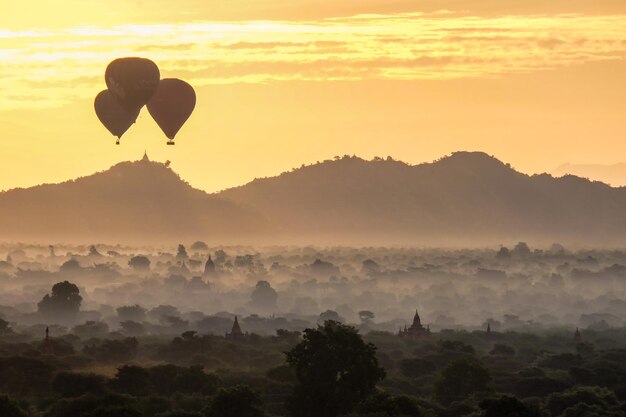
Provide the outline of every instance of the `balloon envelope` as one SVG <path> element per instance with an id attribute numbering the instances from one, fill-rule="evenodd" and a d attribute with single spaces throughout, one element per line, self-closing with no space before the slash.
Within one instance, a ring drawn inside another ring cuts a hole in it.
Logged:
<path id="1" fill-rule="evenodd" d="M 139 113 L 139 110 L 132 112 L 129 111 L 120 104 L 113 96 L 109 90 L 102 90 L 96 97 L 94 103 L 95 112 L 101 122 L 114 136 L 121 137 L 136 120 Z"/>
<path id="2" fill-rule="evenodd" d="M 168 138 L 172 140 L 194 110 L 196 102 L 196 96 L 193 87 L 184 81 L 177 79 L 164 79 L 159 82 L 158 90 L 147 104 L 148 111 Z"/>
<path id="3" fill-rule="evenodd" d="M 117 58 L 107 66 L 105 73 L 105 79 L 107 87 L 115 99 L 124 107 L 131 111 L 138 110 L 147 103 L 157 90 L 159 84 L 160 72 L 156 64 L 152 61 L 148 59 L 136 57 Z"/>

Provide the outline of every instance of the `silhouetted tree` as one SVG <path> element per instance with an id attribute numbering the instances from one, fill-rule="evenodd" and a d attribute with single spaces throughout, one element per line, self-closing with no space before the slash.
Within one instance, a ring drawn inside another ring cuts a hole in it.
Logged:
<path id="1" fill-rule="evenodd" d="M 105 362 L 111 362 L 116 363 L 129 361 L 136 355 L 138 348 L 138 341 L 133 337 L 129 337 L 123 340 L 107 339 L 100 344 L 86 345 L 82 351 L 86 354 L 91 355 L 100 361 Z"/>
<path id="2" fill-rule="evenodd" d="M 355 416 L 369 416 L 392 417 L 420 417 L 424 415 L 422 412 L 415 399 L 403 395 L 399 396 L 395 396 L 387 392 L 379 391 L 371 395 L 356 407 L 356 411 Z"/>
<path id="3" fill-rule="evenodd" d="M 220 265 L 226 262 L 228 256 L 226 252 L 224 250 L 220 249 L 214 252 L 213 259 L 216 264 Z"/>
<path id="4" fill-rule="evenodd" d="M 178 245 L 178 246 L 176 258 L 180 260 L 184 260 L 188 259 L 188 255 L 185 246 L 181 244 Z"/>
<path id="5" fill-rule="evenodd" d="M 89 251 L 88 256 L 97 257 L 102 257 L 102 256 L 97 249 L 95 245 L 92 245 L 89 247 Z"/>
<path id="6" fill-rule="evenodd" d="M 209 249 L 207 244 L 205 242 L 201 241 L 196 241 L 191 245 L 191 249 L 195 251 L 205 251 Z"/>
<path id="7" fill-rule="evenodd" d="M 179 310 L 175 306 L 169 305 L 160 305 L 155 307 L 148 312 L 148 314 L 152 320 L 160 321 L 163 316 L 179 316 L 180 314 Z"/>
<path id="8" fill-rule="evenodd" d="M 614 393 L 607 388 L 594 386 L 595 387 L 578 387 L 570 389 L 564 392 L 554 393 L 549 396 L 546 402 L 546 407 L 550 412 L 552 416 L 560 416 L 565 410 L 578 404 L 584 404 L 591 407 L 596 407 L 603 411 L 607 416 L 610 409 L 618 405 L 618 401 Z"/>
<path id="9" fill-rule="evenodd" d="M 212 400 L 210 404 L 205 411 L 206 417 L 264 417 L 265 414 L 262 408 L 262 404 L 261 397 L 247 386 L 240 385 L 232 387 L 220 389 Z"/>
<path id="10" fill-rule="evenodd" d="M 86 321 L 85 323 L 76 326 L 72 329 L 72 333 L 84 339 L 93 338 L 105 337 L 109 330 L 109 328 L 106 322 L 98 321 Z"/>
<path id="11" fill-rule="evenodd" d="M 380 272 L 380 266 L 374 261 L 370 259 L 366 259 L 362 264 L 362 268 L 363 272 L 369 275 L 375 274 L 379 272 Z"/>
<path id="12" fill-rule="evenodd" d="M 120 327 L 123 334 L 130 336 L 141 336 L 145 334 L 146 330 L 143 324 L 134 321 L 129 320 L 120 322 Z"/>
<path id="13" fill-rule="evenodd" d="M 45 395 L 48 393 L 55 368 L 50 363 L 31 358 L 17 356 L 0 358 L 0 392 L 14 396 L 26 396 Z"/>
<path id="14" fill-rule="evenodd" d="M 508 248 L 503 246 L 502 246 L 496 254 L 496 258 L 500 260 L 507 260 L 511 258 L 511 254 Z"/>
<path id="15" fill-rule="evenodd" d="M 257 282 L 256 286 L 251 295 L 252 305 L 260 309 L 266 310 L 270 310 L 276 308 L 276 304 L 278 296 L 277 292 L 273 289 L 268 281 L 261 280 Z"/>
<path id="16" fill-rule="evenodd" d="M 117 373 L 111 381 L 111 386 L 118 392 L 138 396 L 149 394 L 150 386 L 150 375 L 147 369 L 133 365 L 123 365 L 122 367 L 118 368 Z"/>
<path id="17" fill-rule="evenodd" d="M 368 310 L 363 310 L 358 312 L 359 317 L 362 322 L 368 322 L 374 319 L 375 318 L 375 314 L 372 312 Z"/>
<path id="18" fill-rule="evenodd" d="M 465 399 L 475 393 L 489 391 L 489 384 L 491 380 L 488 370 L 475 360 L 465 359 L 459 359 L 449 364 L 444 370 L 435 384 L 435 396 L 438 401 L 443 404 L 449 404 L 455 401 L 460 401 Z"/>
<path id="19" fill-rule="evenodd" d="M 145 256 L 141 255 L 136 255 L 138 256 L 134 256 L 129 260 L 128 265 L 135 270 L 140 271 L 142 271 L 149 270 L 151 262 L 149 258 Z"/>
<path id="20" fill-rule="evenodd" d="M 288 404 L 291 415 L 301 417 L 333 417 L 350 412 L 360 402 L 374 392 L 376 384 L 385 377 L 385 370 L 379 367 L 376 357 L 376 348 L 372 343 L 365 343 L 355 328 L 333 321 L 326 321 L 323 326 L 305 330 L 302 341 L 287 353 L 287 363 L 294 368 L 298 382 Z"/>
<path id="21" fill-rule="evenodd" d="M 489 399 L 483 400 L 480 404 L 480 406 L 483 411 L 481 417 L 542 417 L 543 415 L 537 407 L 523 402 L 514 397 L 508 396 L 505 395 L 497 399 Z"/>
<path id="22" fill-rule="evenodd" d="M 504 356 L 514 356 L 515 354 L 515 349 L 512 347 L 507 345 L 501 344 L 495 344 L 491 351 L 489 352 L 491 355 Z"/>
<path id="23" fill-rule="evenodd" d="M 529 247 L 528 247 L 527 243 L 523 242 L 519 242 L 513 249 L 511 252 L 512 256 L 519 257 L 523 258 L 529 256 L 531 252 Z"/>
<path id="24" fill-rule="evenodd" d="M 437 365 L 431 360 L 426 359 L 422 358 L 408 358 L 406 359 L 402 359 L 399 363 L 400 372 L 404 375 L 408 377 L 416 378 L 434 373 L 437 369 Z"/>
<path id="25" fill-rule="evenodd" d="M 0 395 L 0 416 L 5 417 L 26 417 L 27 415 L 21 407 L 19 407 L 18 403 L 9 397 L 5 395 Z"/>
<path id="26" fill-rule="evenodd" d="M 80 415 L 87 417 L 142 417 L 142 413 L 137 410 L 131 406 L 102 406 L 89 413 Z"/>
<path id="27" fill-rule="evenodd" d="M 205 415 L 201 413 L 197 412 L 190 411 L 184 410 L 172 410 L 166 412 L 157 414 L 155 417 L 205 417 Z"/>
<path id="28" fill-rule="evenodd" d="M 333 321 L 342 323 L 345 319 L 341 318 L 337 312 L 333 310 L 326 310 L 319 315 L 319 322 Z"/>
<path id="29" fill-rule="evenodd" d="M 59 268 L 60 272 L 69 273 L 80 271 L 82 269 L 78 261 L 74 259 L 70 259 L 62 264 Z"/>
<path id="30" fill-rule="evenodd" d="M 67 281 L 63 281 L 54 285 L 50 294 L 45 295 L 42 300 L 38 303 L 38 309 L 39 313 L 49 316 L 67 319 L 75 317 L 79 311 L 82 300 L 78 287 L 74 284 Z"/>
<path id="31" fill-rule="evenodd" d="M 146 309 L 142 307 L 137 304 L 130 306 L 122 306 L 117 308 L 116 311 L 119 319 L 125 321 L 130 321 L 141 322 L 146 319 Z"/>
<path id="32" fill-rule="evenodd" d="M 63 397 L 78 397 L 87 394 L 101 395 L 106 389 L 106 381 L 104 376 L 88 373 L 61 372 L 55 376 L 52 382 L 52 387 L 54 391 Z"/>
<path id="33" fill-rule="evenodd" d="M 0 335 L 12 333 L 12 329 L 10 327 L 10 323 L 7 321 L 1 318 L 0 319 Z"/>

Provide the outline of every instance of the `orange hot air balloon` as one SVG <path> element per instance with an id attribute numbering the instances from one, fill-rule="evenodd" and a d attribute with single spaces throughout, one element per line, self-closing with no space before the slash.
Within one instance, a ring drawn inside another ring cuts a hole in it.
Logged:
<path id="1" fill-rule="evenodd" d="M 136 57 L 117 58 L 107 66 L 105 73 L 105 80 L 107 87 L 115 99 L 124 107 L 132 112 L 138 110 L 146 104 L 154 94 L 158 88 L 160 77 L 160 72 L 156 64 L 149 59 Z"/>
<path id="2" fill-rule="evenodd" d="M 113 96 L 109 90 L 102 90 L 96 97 L 94 103 L 95 112 L 101 122 L 112 134 L 119 139 L 115 142 L 118 144 L 121 137 L 130 127 L 136 120 L 140 110 L 130 112 L 119 103 Z"/>
<path id="3" fill-rule="evenodd" d="M 164 79 L 159 82 L 158 89 L 147 105 L 148 111 L 164 133 L 170 139 L 167 144 L 174 145 L 173 139 L 177 133 L 192 113 L 195 107 L 196 101 L 196 96 L 193 87 L 184 81 L 177 79 Z"/>

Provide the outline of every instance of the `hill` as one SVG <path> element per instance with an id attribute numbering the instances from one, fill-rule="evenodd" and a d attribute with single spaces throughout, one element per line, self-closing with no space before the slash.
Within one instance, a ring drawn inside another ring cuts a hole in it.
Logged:
<path id="1" fill-rule="evenodd" d="M 603 182 L 615 186 L 626 186 L 626 163 L 620 163 L 607 165 L 597 164 L 575 164 L 565 163 L 550 173 L 553 175 L 559 177 L 565 175 L 573 175 Z"/>
<path id="2" fill-rule="evenodd" d="M 386 160 L 366 161 L 352 156 L 308 166 L 273 178 L 259 179 L 243 186 L 223 191 L 219 195 L 232 201 L 254 207 L 288 234 L 330 238 L 349 236 L 372 241 L 372 236 L 384 241 L 411 241 L 422 243 L 448 241 L 462 243 L 520 239 L 585 243 L 612 243 L 625 241 L 626 223 L 626 190 L 572 176 L 555 178 L 547 174 L 528 176 L 481 152 L 459 152 L 435 162 L 411 166 L 402 162 Z"/>
<path id="3" fill-rule="evenodd" d="M 25 189 L 15 189 L 0 193 L 0 227 L 3 239 L 50 239 L 54 241 L 73 240 L 147 241 L 154 240 L 171 240 L 201 236 L 211 237 L 250 236 L 269 233 L 269 227 L 264 219 L 252 210 L 245 209 L 234 203 L 193 188 L 183 180 L 165 164 L 152 162 L 145 157 L 140 161 L 120 163 L 103 172 L 58 184 L 47 184 Z"/>
<path id="4" fill-rule="evenodd" d="M 385 244 L 389 243 L 438 244 L 450 243 L 460 245 L 527 240 L 531 242 L 573 242 L 583 245 L 626 244 L 626 188 L 617 188 L 569 175 L 558 179 L 546 174 L 528 176 L 488 155 L 478 152 L 459 152 L 431 163 L 412 165 L 392 160 L 367 161 L 356 157 L 347 157 L 303 167 L 271 178 L 257 179 L 245 185 L 213 194 L 192 188 L 166 165 L 146 160 L 120 163 L 106 171 L 63 183 L 0 192 L 0 229 L 3 239 L 25 240 L 138 241 L 201 239 L 216 242 L 254 242 L 344 243 Z"/>

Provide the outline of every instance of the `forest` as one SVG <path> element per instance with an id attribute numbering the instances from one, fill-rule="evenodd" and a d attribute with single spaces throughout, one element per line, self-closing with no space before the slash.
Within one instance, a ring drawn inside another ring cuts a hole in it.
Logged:
<path id="1" fill-rule="evenodd" d="M 7 244 L 0 247 L 0 363 L 0 416 L 83 417 L 144 417 L 351 416 L 530 417 L 626 416 L 626 286 L 626 251 L 571 249 L 555 244 L 548 248 L 532 248 L 526 243 L 483 249 L 260 247 L 211 247 L 200 241 L 176 247 L 83 246 Z"/>

